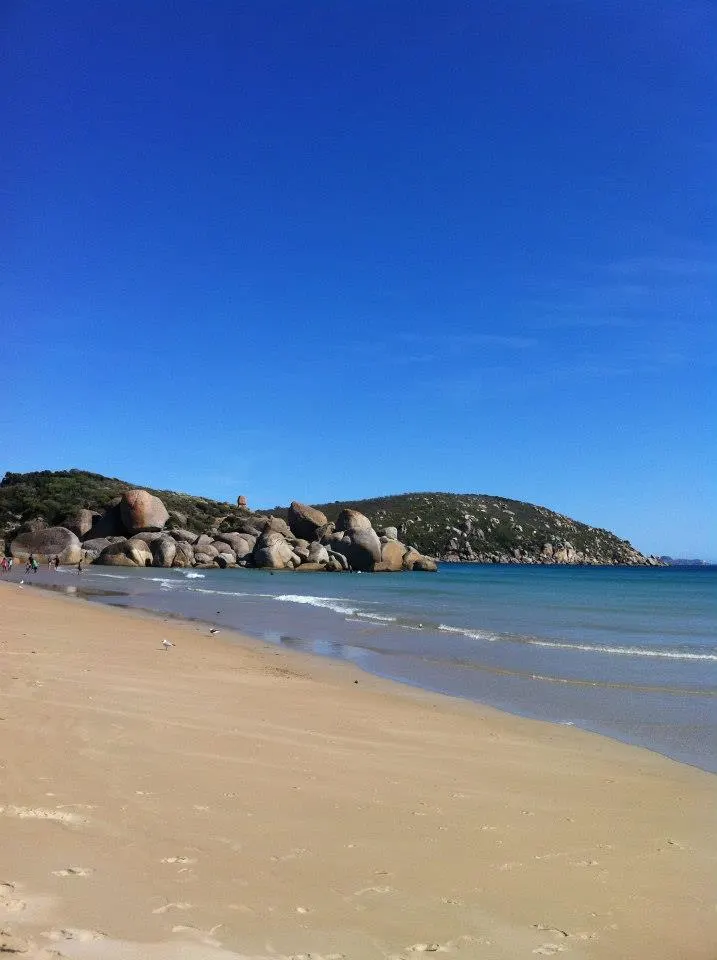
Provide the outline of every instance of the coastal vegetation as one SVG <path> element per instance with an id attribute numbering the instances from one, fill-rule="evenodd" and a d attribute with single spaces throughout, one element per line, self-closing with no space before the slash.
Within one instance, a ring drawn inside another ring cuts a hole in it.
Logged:
<path id="1" fill-rule="evenodd" d="M 0 535 L 9 545 L 15 538 L 40 527 L 66 528 L 81 540 L 85 549 L 106 549 L 110 544 L 86 546 L 87 541 L 147 536 L 147 530 L 169 534 L 173 540 L 195 546 L 194 553 L 216 566 L 218 553 L 197 551 L 196 542 L 201 536 L 207 545 L 223 542 L 236 548 L 238 535 L 251 550 L 239 559 L 235 551 L 227 566 L 254 554 L 260 535 L 274 536 L 272 547 L 289 556 L 276 538 L 285 540 L 295 556 L 316 543 L 335 553 L 343 540 L 343 549 L 351 552 L 348 540 L 364 541 L 371 531 L 382 544 L 380 551 L 372 539 L 369 551 L 374 558 L 370 569 L 385 562 L 383 555 L 398 549 L 386 546 L 387 541 L 412 549 L 414 555 L 449 562 L 661 565 L 661 559 L 644 556 L 627 541 L 607 530 L 587 525 L 541 506 L 487 494 L 411 493 L 314 505 L 321 519 L 315 522 L 300 519 L 290 507 L 277 506 L 270 511 L 251 511 L 243 495 L 233 503 L 167 490 L 143 488 L 149 496 L 160 500 L 167 517 L 145 528 L 129 529 L 120 516 L 120 501 L 138 485 L 119 479 L 76 469 L 6 474 L 0 485 Z M 324 555 L 316 548 L 312 559 L 301 557 L 306 568 Z M 366 519 L 366 524 L 350 519 L 353 512 Z M 145 557 L 145 562 L 157 562 L 157 558 Z M 297 504 L 304 511 L 313 509 Z"/>

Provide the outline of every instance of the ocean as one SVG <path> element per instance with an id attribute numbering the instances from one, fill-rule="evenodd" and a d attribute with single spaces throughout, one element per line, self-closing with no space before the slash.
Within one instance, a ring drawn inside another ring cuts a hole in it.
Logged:
<path id="1" fill-rule="evenodd" d="M 74 569 L 37 575 L 37 584 L 80 593 L 94 601 L 179 615 L 237 629 L 275 644 L 348 661 L 372 673 L 434 691 L 475 700 L 521 715 L 582 728 L 645 747 L 717 773 L 717 567 L 620 568 L 610 567 L 441 565 L 438 574 L 322 574 L 236 570 L 139 569 L 91 566 L 79 578 Z M 162 624 L 163 636 L 172 628 Z"/>

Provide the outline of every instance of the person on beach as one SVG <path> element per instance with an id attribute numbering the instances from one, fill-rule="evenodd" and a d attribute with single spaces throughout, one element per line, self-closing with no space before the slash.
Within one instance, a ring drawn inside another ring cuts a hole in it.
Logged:
<path id="1" fill-rule="evenodd" d="M 14 559 L 11 555 L 7 560 L 7 566 L 8 572 L 11 572 L 14 563 Z"/>
<path id="2" fill-rule="evenodd" d="M 26 573 L 32 572 L 37 573 L 39 565 L 37 560 L 32 553 L 28 559 L 26 566 Z"/>
<path id="3" fill-rule="evenodd" d="M 77 568 L 77 572 L 78 576 L 82 574 L 83 570 L 83 560 L 81 559 L 78 563 Z"/>
<path id="4" fill-rule="evenodd" d="M 2 561 L 0 561 L 0 568 L 2 571 L 2 573 L 6 573 L 8 570 L 8 564 L 7 557 L 3 556 Z"/>
<path id="5" fill-rule="evenodd" d="M 55 572 L 59 567 L 60 563 L 60 559 L 59 556 L 55 556 L 53 563 L 54 561 Z"/>

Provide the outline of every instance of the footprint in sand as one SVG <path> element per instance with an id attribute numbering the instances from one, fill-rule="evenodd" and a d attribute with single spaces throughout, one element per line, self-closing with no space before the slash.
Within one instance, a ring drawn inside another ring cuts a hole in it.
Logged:
<path id="1" fill-rule="evenodd" d="M 106 934 L 95 930 L 76 928 L 65 928 L 58 930 L 52 930 L 41 934 L 46 938 L 54 942 L 65 940 L 70 940 L 85 943 L 105 939 Z"/>
<path id="2" fill-rule="evenodd" d="M 92 868 L 85 868 L 71 866 L 51 873 L 55 876 L 64 878 L 79 877 L 89 877 L 93 872 Z"/>
<path id="3" fill-rule="evenodd" d="M 191 909 L 193 905 L 191 903 L 183 902 L 170 902 L 151 911 L 155 915 L 167 913 L 170 909 L 185 910 Z"/>
<path id="4" fill-rule="evenodd" d="M 9 929 L 2 929 L 0 932 L 0 954 L 21 954 L 29 952 L 31 945 L 29 941 L 24 938 L 13 935 Z"/>
<path id="5" fill-rule="evenodd" d="M 196 859 L 184 856 L 175 856 L 171 857 L 162 858 L 161 863 L 172 864 L 194 864 L 198 861 Z"/>
<path id="6" fill-rule="evenodd" d="M 18 913 L 26 909 L 26 902 L 15 897 L 15 884 L 8 882 L 0 882 L 0 911 L 12 913 Z"/>
<path id="7" fill-rule="evenodd" d="M 214 938 L 214 934 L 224 925 L 220 923 L 207 930 L 203 930 L 194 926 L 182 925 L 177 925 L 172 928 L 172 934 L 180 934 L 184 937 L 190 937 L 197 940 L 206 946 L 221 947 L 222 945 L 220 941 Z"/>
<path id="8" fill-rule="evenodd" d="M 427 943 L 417 943 L 405 948 L 411 952 L 421 952 L 432 953 L 441 951 L 445 951 L 446 948 L 435 942 L 431 942 Z"/>
<path id="9" fill-rule="evenodd" d="M 394 888 L 392 886 L 372 886 L 360 889 L 354 892 L 353 896 L 358 897 L 371 893 L 382 895 L 394 892 Z"/>
<path id="10" fill-rule="evenodd" d="M 533 954 L 552 956 L 560 952 L 565 952 L 568 948 L 564 946 L 553 943 L 546 943 L 537 948 L 532 951 Z"/>

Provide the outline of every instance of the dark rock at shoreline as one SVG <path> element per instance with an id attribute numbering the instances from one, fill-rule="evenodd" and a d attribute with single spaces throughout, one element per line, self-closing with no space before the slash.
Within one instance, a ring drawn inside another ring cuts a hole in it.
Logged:
<path id="1" fill-rule="evenodd" d="M 162 535 L 150 542 L 150 548 L 152 555 L 152 565 L 154 566 L 167 568 L 172 566 L 177 552 L 177 542 L 171 537 L 167 535 Z"/>
<path id="2" fill-rule="evenodd" d="M 46 527 L 20 533 L 10 544 L 10 555 L 19 560 L 27 560 L 31 554 L 40 562 L 46 562 L 58 555 L 62 564 L 77 564 L 82 558 L 82 549 L 80 541 L 76 534 L 64 527 Z"/>
<path id="3" fill-rule="evenodd" d="M 176 541 L 176 546 L 175 555 L 173 559 L 172 566 L 181 568 L 190 567 L 194 565 L 194 549 L 192 545 L 185 541 Z"/>
<path id="4" fill-rule="evenodd" d="M 256 567 L 281 570 L 293 565 L 291 561 L 294 555 L 291 547 L 287 542 L 282 534 L 267 527 L 256 542 L 252 555 L 253 562 Z"/>
<path id="5" fill-rule="evenodd" d="M 139 567 L 152 566 L 153 556 L 148 544 L 142 540 L 126 540 L 113 543 L 106 547 L 100 554 L 95 562 L 102 565 Z"/>

